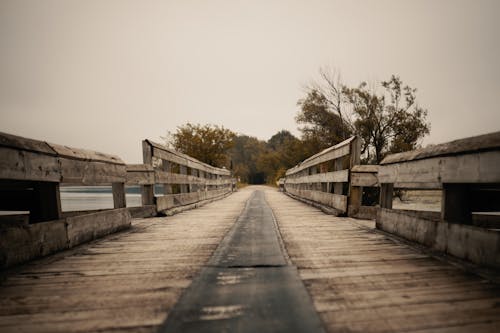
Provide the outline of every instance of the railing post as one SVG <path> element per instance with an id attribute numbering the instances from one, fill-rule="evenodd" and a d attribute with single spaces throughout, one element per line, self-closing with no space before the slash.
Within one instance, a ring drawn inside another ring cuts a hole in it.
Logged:
<path id="1" fill-rule="evenodd" d="M 390 183 L 384 183 L 380 184 L 380 207 L 383 208 L 392 209 L 393 193 L 394 184 Z"/>
<path id="2" fill-rule="evenodd" d="M 123 183 L 112 183 L 112 188 L 114 207 L 115 209 L 119 208 L 123 208 L 126 207 L 126 203 L 125 184 Z"/>
<path id="3" fill-rule="evenodd" d="M 181 193 L 188 193 L 188 185 L 186 184 L 181 184 L 180 187 Z M 179 169 L 180 174 L 185 175 L 187 175 L 187 167 L 184 165 L 180 165 L 180 171 Z"/>
<path id="4" fill-rule="evenodd" d="M 348 181 L 349 179 L 348 192 L 348 214 L 352 215 L 356 214 L 359 210 L 362 202 L 362 188 L 354 186 L 352 186 L 352 168 L 356 165 L 360 165 L 361 146 L 361 142 L 357 136 L 350 144 L 350 151 L 349 172 Z"/>
<path id="5" fill-rule="evenodd" d="M 155 204 L 154 199 L 154 184 L 152 185 L 143 185 L 141 186 L 142 198 L 142 205 L 145 206 L 149 205 L 153 205 Z M 143 163 L 145 164 L 152 165 L 152 154 L 153 156 L 152 150 L 152 146 L 146 141 L 148 140 L 144 140 L 142 143 L 143 153 Z"/>

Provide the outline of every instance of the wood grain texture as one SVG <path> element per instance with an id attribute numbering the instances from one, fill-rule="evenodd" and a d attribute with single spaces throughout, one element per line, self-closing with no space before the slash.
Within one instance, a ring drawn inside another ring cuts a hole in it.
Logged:
<path id="1" fill-rule="evenodd" d="M 457 140 L 424 148 L 411 151 L 388 155 L 380 164 L 383 165 L 408 161 L 423 159 L 440 156 L 446 156 L 476 152 L 490 151 L 493 150 L 500 151 L 500 131 L 488 134 L 472 137 Z"/>
<path id="2" fill-rule="evenodd" d="M 242 210 L 251 191 L 242 190 L 227 198 L 194 210 L 169 217 L 135 220 L 131 229 L 79 247 L 23 266 L 7 273 L 0 287 L 0 332 L 154 332 L 164 320 L 184 289 L 188 286 L 193 278 L 210 257 L 222 238 L 232 226 Z"/>
<path id="3" fill-rule="evenodd" d="M 333 332 L 399 332 L 403 331 L 430 332 L 496 332 L 500 327 L 500 286 L 449 264 L 437 260 L 389 238 L 374 230 L 374 221 L 364 221 L 327 215 L 316 209 L 292 199 L 276 190 L 267 190 L 266 197 L 275 214 L 288 255 L 298 270 L 328 331 Z"/>

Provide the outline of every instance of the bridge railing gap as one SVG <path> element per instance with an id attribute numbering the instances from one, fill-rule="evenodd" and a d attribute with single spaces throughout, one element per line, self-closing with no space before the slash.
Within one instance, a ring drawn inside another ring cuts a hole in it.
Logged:
<path id="1" fill-rule="evenodd" d="M 127 165 L 117 156 L 30 139 L 0 132 L 0 211 L 15 212 L 12 214 L 0 215 L 0 269 L 53 253 L 131 227 L 131 216 L 138 217 L 155 216 L 158 212 L 168 214 L 188 208 L 193 208 L 204 203 L 227 195 L 235 189 L 235 182 L 228 170 L 212 167 L 193 158 L 147 140 L 143 142 L 144 164 Z M 84 211 L 61 211 L 60 185 L 68 186 L 111 186 L 113 201 L 113 209 L 88 210 Z M 127 207 L 125 185 L 141 186 L 142 207 Z M 165 194 L 155 197 L 154 189 L 156 184 L 163 184 Z"/>

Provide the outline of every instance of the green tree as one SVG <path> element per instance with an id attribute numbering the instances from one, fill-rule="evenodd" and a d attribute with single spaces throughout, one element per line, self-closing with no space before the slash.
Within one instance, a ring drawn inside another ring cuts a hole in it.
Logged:
<path id="1" fill-rule="evenodd" d="M 393 75 L 389 80 L 381 82 L 382 93 L 378 93 L 376 89 L 370 89 L 367 84 L 363 82 L 357 88 L 350 88 L 341 83 L 338 75 L 321 71 L 321 83 L 313 84 L 309 89 L 305 98 L 298 101 L 300 111 L 296 118 L 298 124 L 306 124 L 301 128 L 303 144 L 314 153 L 333 145 L 353 135 L 360 136 L 362 143 L 362 154 L 368 163 L 379 163 L 387 153 L 405 151 L 417 148 L 419 142 L 430 130 L 430 126 L 426 121 L 427 111 L 418 105 L 416 101 L 416 90 L 404 84 L 399 77 Z"/>
<path id="2" fill-rule="evenodd" d="M 166 144 L 178 151 L 188 155 L 208 164 L 218 167 L 230 167 L 229 151 L 234 144 L 235 133 L 221 126 L 207 124 L 205 125 L 187 123 L 178 127 L 175 133 L 168 133 L 166 140 Z"/>
<path id="3" fill-rule="evenodd" d="M 419 140 L 430 132 L 430 125 L 426 122 L 427 110 L 420 107 L 416 101 L 416 90 L 402 83 L 399 77 L 392 75 L 388 81 L 382 81 L 381 84 L 384 90 L 383 94 L 378 94 L 374 91 L 367 88 L 367 83 L 362 83 L 358 88 L 344 88 L 344 93 L 352 107 L 355 119 L 353 125 L 355 133 L 359 135 L 362 141 L 362 151 L 366 156 L 367 160 L 378 164 L 387 154 L 417 149 Z"/>
<path id="4" fill-rule="evenodd" d="M 240 179 L 241 182 L 254 184 L 259 183 L 265 183 L 265 176 L 262 171 L 258 169 L 257 162 L 258 158 L 265 152 L 266 148 L 265 142 L 257 139 L 257 138 L 244 135 L 237 135 L 233 141 L 233 146 L 229 152 L 229 155 L 233 165 L 233 172 L 236 177 Z"/>

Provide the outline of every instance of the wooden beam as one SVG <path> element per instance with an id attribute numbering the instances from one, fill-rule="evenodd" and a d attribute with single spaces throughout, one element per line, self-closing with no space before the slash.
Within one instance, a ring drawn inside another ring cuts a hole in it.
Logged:
<path id="1" fill-rule="evenodd" d="M 380 187 L 381 187 L 380 192 L 380 207 L 383 208 L 392 209 L 393 194 L 393 190 L 394 188 L 392 183 L 382 183 Z"/>
<path id="2" fill-rule="evenodd" d="M 112 188 L 114 207 L 115 209 L 119 208 L 123 208 L 126 207 L 125 183 L 114 183 L 112 184 Z"/>
<path id="3" fill-rule="evenodd" d="M 154 205 L 155 203 L 154 190 L 154 185 L 142 185 L 141 188 L 142 205 L 145 206 L 150 205 Z M 149 141 L 145 140 L 142 142 L 143 154 L 143 163 L 152 166 L 152 155 L 153 157 L 152 146 L 147 142 Z"/>

